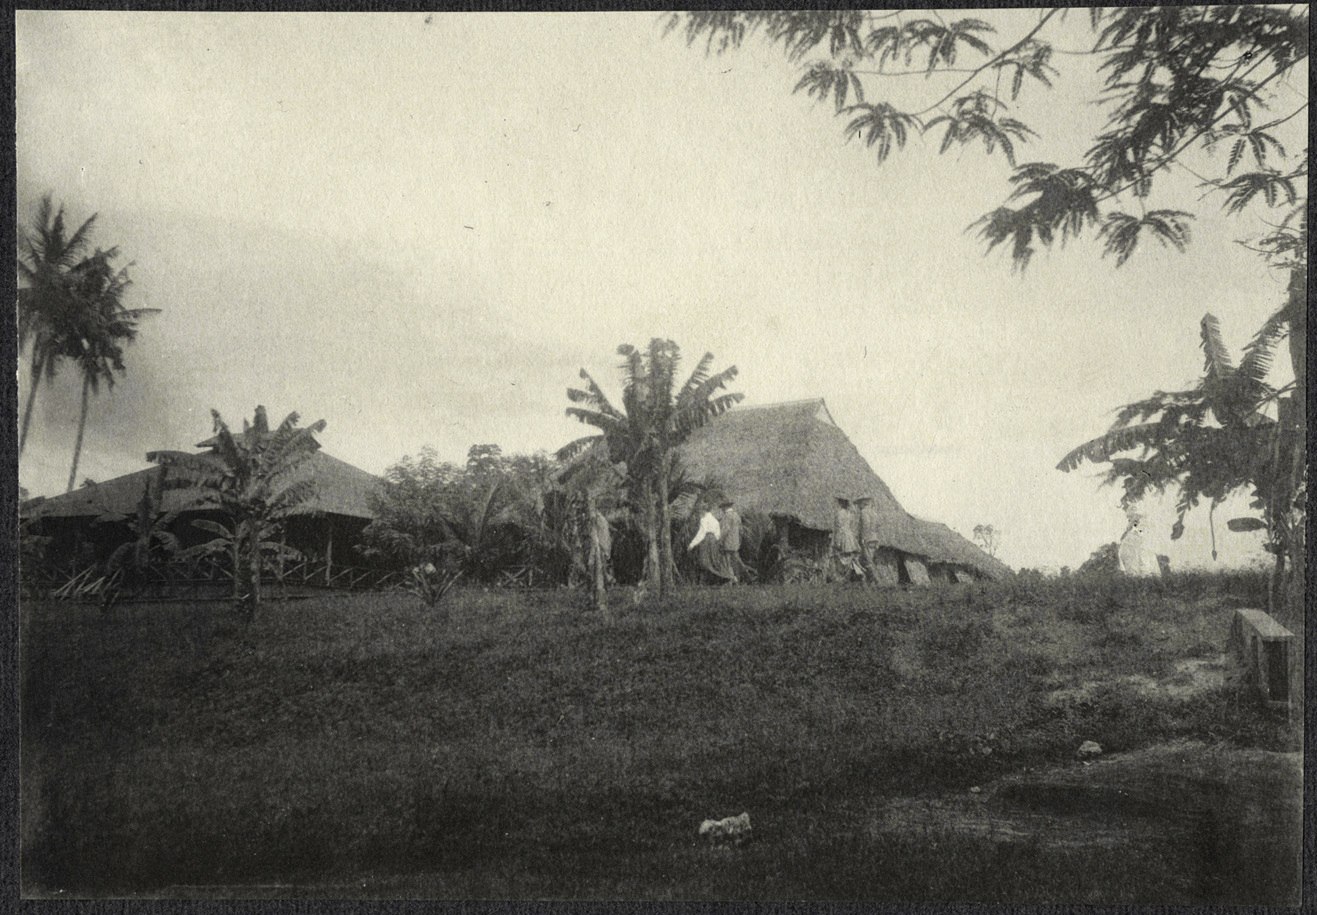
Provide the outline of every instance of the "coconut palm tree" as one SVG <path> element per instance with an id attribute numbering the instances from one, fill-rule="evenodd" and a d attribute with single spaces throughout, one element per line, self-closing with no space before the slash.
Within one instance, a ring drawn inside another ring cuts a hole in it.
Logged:
<path id="1" fill-rule="evenodd" d="M 20 347 L 26 347 L 30 355 L 30 385 L 20 426 L 20 454 L 25 447 L 37 392 L 42 380 L 51 381 L 65 359 L 77 363 L 83 375 L 81 412 L 68 489 L 75 484 L 90 396 L 98 391 L 102 380 L 113 386 L 113 372 L 123 372 L 122 344 L 135 339 L 137 320 L 159 309 L 126 309 L 121 297 L 129 282 L 126 268 L 117 268 L 111 263 L 119 254 L 117 247 L 87 255 L 95 214 L 69 235 L 65 226 L 63 206 L 55 209 L 48 194 L 39 203 L 34 226 L 24 235 L 18 260 L 19 281 L 24 284 L 18 293 L 18 326 Z"/>
<path id="2" fill-rule="evenodd" d="M 166 488 L 200 488 L 205 493 L 200 507 L 218 510 L 229 523 L 196 520 L 192 524 L 217 536 L 195 550 L 199 552 L 225 552 L 233 558 L 234 600 L 246 606 L 249 621 L 261 597 L 260 578 L 265 555 L 284 549 L 276 540 L 285 518 L 313 495 L 311 480 L 299 480 L 291 472 L 320 448 L 313 435 L 327 427 L 323 419 L 300 429 L 298 413 L 290 413 L 274 431 L 270 430 L 265 407 L 257 406 L 253 422 L 244 421 L 242 432 L 234 435 L 217 411 L 211 410 L 215 435 L 210 442 L 212 450 L 204 453 L 152 452 L 146 458 L 167 468 Z"/>
<path id="3" fill-rule="evenodd" d="M 568 399 L 579 406 L 567 407 L 567 415 L 600 429 L 600 434 L 573 441 L 558 453 L 567 459 L 592 446 L 605 445 L 612 463 L 624 463 L 634 505 L 641 517 L 647 547 L 646 578 L 661 595 L 673 588 L 676 573 L 671 544 L 670 485 L 676 451 L 694 431 L 744 398 L 740 393 L 717 394 L 738 375 L 735 366 L 711 374 L 713 355 L 706 352 L 684 384 L 676 385 L 681 352 L 674 341 L 654 337 L 645 352 L 625 343 L 616 350 L 622 358 L 623 392 L 622 409 L 615 408 L 585 368 L 580 373 L 586 387 L 567 390 Z"/>
<path id="4" fill-rule="evenodd" d="M 55 210 L 48 193 L 39 203 L 34 225 L 24 234 L 17 263 L 20 282 L 24 284 L 18 291 L 18 332 L 20 349 L 28 348 L 30 360 L 30 385 L 20 428 L 20 455 L 25 445 L 37 391 L 43 379 L 49 381 L 56 375 L 66 343 L 64 337 L 71 325 L 72 314 L 76 309 L 72 277 L 83 262 L 96 216 L 92 216 L 71 234 L 66 233 L 63 206 Z"/>
<path id="5" fill-rule="evenodd" d="M 126 267 L 116 269 L 111 262 L 118 254 L 118 249 L 98 250 L 70 271 L 67 285 L 71 299 L 69 311 L 53 326 L 54 332 L 49 341 L 52 355 L 70 358 L 83 374 L 79 420 L 67 490 L 74 488 L 82 447 L 91 395 L 99 393 L 102 380 L 110 388 L 114 386 L 115 372 L 124 372 L 123 345 L 132 342 L 137 337 L 137 321 L 148 315 L 158 313 L 159 309 L 126 309 L 122 303 L 123 292 L 130 283 Z"/>

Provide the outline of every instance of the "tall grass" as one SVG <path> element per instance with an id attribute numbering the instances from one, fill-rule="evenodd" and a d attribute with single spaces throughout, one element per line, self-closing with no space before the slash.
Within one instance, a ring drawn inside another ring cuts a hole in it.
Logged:
<path id="1" fill-rule="evenodd" d="M 1055 704 L 1047 696 L 1060 686 L 1123 671 L 1163 671 L 1205 643 L 1222 644 L 1230 607 L 1252 601 L 1247 580 L 1216 589 L 1185 579 L 1183 585 L 1125 583 L 1096 594 L 1065 584 L 956 587 L 934 592 L 875 591 L 847 585 L 687 590 L 607 624 L 576 594 L 456 590 L 445 626 L 405 595 L 329 597 L 266 607 L 251 627 L 234 623 L 215 605 L 125 606 L 107 618 L 75 605 L 27 605 L 23 622 L 23 878 L 29 893 L 189 895 L 276 882 L 327 894 L 340 882 L 357 895 L 699 898 L 1056 899 L 1073 878 L 1081 899 L 1127 902 L 1140 892 L 1191 902 L 1192 892 L 1168 889 L 1153 860 L 1114 857 L 1106 884 L 1085 863 L 1044 849 L 1002 851 L 913 836 L 896 841 L 869 828 L 875 803 L 894 794 L 964 788 L 1021 768 L 1066 760 L 1084 738 L 1120 750 L 1178 735 L 1285 749 L 1296 739 L 1282 723 L 1258 723 L 1216 696 L 1185 703 L 1150 699 L 1114 685 L 1082 702 Z M 712 857 L 693 840 L 701 819 L 751 810 L 761 840 L 729 860 Z"/>

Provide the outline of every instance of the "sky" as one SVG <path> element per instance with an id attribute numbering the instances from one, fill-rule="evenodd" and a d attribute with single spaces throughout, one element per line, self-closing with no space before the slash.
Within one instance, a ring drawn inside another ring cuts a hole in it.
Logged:
<path id="1" fill-rule="evenodd" d="M 1002 533 L 999 557 L 1014 567 L 1073 567 L 1125 530 L 1118 490 L 1098 488 L 1095 469 L 1062 475 L 1054 465 L 1071 448 L 1107 429 L 1115 407 L 1158 390 L 1190 386 L 1201 373 L 1198 321 L 1211 310 L 1236 353 L 1281 301 L 1285 280 L 1235 241 L 1262 231 L 1264 211 L 1226 219 L 1190 180 L 1171 179 L 1164 203 L 1199 213 L 1187 254 L 1146 245 L 1119 271 L 1087 240 L 1038 256 L 1022 275 L 965 228 L 1005 198 L 1009 165 L 972 147 L 942 156 L 919 138 L 880 167 L 871 149 L 845 139 L 831 108 L 790 92 L 799 75 L 780 53 L 754 43 L 720 57 L 665 36 L 657 14 L 191 13 L 19 11 L 16 15 L 17 218 L 25 225 L 45 192 L 62 202 L 73 223 L 97 213 L 95 242 L 133 262 L 126 305 L 163 310 L 143 321 L 124 374 L 92 404 L 78 478 L 105 479 L 144 467 L 147 450 L 187 447 L 210 435 L 212 407 L 236 426 L 256 408 L 327 421 L 325 451 L 375 473 L 427 445 L 458 462 L 472 443 L 498 443 L 506 452 L 551 450 L 589 431 L 563 414 L 581 367 L 618 394 L 616 346 L 671 337 L 693 363 L 703 351 L 740 370 L 735 386 L 751 404 L 818 397 L 907 509 L 963 532 L 990 523 Z M 1020 152 L 1024 161 L 1075 161 L 1102 120 L 1088 57 L 1060 57 L 1057 87 L 1025 94 L 1019 115 L 1041 135 Z M 63 492 L 76 434 L 80 383 L 71 368 L 41 390 L 18 480 L 33 495 Z M 1179 567 L 1211 564 L 1206 508 L 1193 513 L 1183 539 L 1170 543 L 1171 506 L 1148 504 L 1150 545 Z M 1242 501 L 1218 510 L 1220 564 L 1260 563 L 1259 537 L 1225 532 L 1223 519 L 1245 511 Z M 1004 35 L 1023 35 L 1037 10 L 984 13 Z M 918 76 L 891 88 L 915 98 L 932 90 Z M 1308 98 L 1299 78 L 1279 91 L 1294 106 Z"/>

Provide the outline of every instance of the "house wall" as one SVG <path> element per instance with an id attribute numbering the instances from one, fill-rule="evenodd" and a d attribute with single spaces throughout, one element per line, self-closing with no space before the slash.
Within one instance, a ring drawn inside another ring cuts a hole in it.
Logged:
<path id="1" fill-rule="evenodd" d="M 119 546 L 134 539 L 133 531 L 126 522 L 116 521 L 97 522 L 90 517 L 38 519 L 31 524 L 33 534 L 52 538 L 45 551 L 45 561 L 48 566 L 71 569 L 103 565 Z M 335 563 L 360 567 L 373 565 L 355 548 L 361 541 L 361 533 L 368 522 L 364 519 L 333 515 L 320 516 L 298 516 L 288 519 L 286 526 L 286 544 L 316 559 L 325 558 L 328 535 L 332 531 Z M 214 534 L 196 527 L 192 522 L 201 519 L 224 523 L 226 518 L 218 512 L 187 512 L 179 515 L 165 528 L 177 538 L 181 549 L 197 546 L 214 538 Z"/>

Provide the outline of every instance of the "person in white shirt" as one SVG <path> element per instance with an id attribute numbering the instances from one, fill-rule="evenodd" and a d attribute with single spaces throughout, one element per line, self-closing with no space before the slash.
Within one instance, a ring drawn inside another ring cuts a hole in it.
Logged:
<path id="1" fill-rule="evenodd" d="M 697 532 L 687 548 L 689 552 L 694 551 L 694 558 L 705 580 L 711 579 L 717 582 L 731 582 L 734 578 L 730 570 L 726 568 L 720 542 L 721 534 L 721 524 L 711 505 L 702 514 Z"/>

